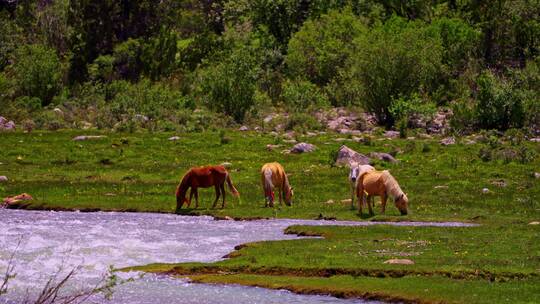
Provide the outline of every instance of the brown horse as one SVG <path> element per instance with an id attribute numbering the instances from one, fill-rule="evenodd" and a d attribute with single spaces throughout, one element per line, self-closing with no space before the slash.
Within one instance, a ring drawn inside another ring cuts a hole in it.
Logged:
<path id="1" fill-rule="evenodd" d="M 216 197 L 212 207 L 214 209 L 221 194 L 222 196 L 222 208 L 225 208 L 225 189 L 224 185 L 226 181 L 232 194 L 233 195 L 238 197 L 239 193 L 233 185 L 228 172 L 223 166 L 219 165 L 217 166 L 209 166 L 192 168 L 185 174 L 177 188 L 176 193 L 176 202 L 177 200 L 176 213 L 180 210 L 185 202 L 189 208 L 192 199 L 195 195 L 196 204 L 196 208 L 198 208 L 198 188 L 207 188 L 213 186 L 215 187 Z M 189 201 L 186 197 L 187 190 L 191 187 L 190 196 Z"/>
<path id="2" fill-rule="evenodd" d="M 362 202 L 363 204 L 365 194 L 367 194 L 367 204 L 371 215 L 374 214 L 372 209 L 374 196 L 381 196 L 382 212 L 384 215 L 387 197 L 391 195 L 394 199 L 394 203 L 402 215 L 407 215 L 408 199 L 405 193 L 401 189 L 394 177 L 387 170 L 381 171 L 371 170 L 359 176 L 357 180 L 357 185 L 356 194 L 358 198 L 358 203 L 359 213 L 362 214 Z"/>
<path id="3" fill-rule="evenodd" d="M 284 205 L 282 201 L 284 195 L 285 197 L 285 201 L 288 206 L 292 205 L 293 190 L 289 183 L 288 179 L 283 167 L 278 163 L 273 161 L 273 163 L 265 163 L 261 169 L 261 179 L 266 201 L 266 206 L 270 205 L 270 207 L 274 207 L 274 187 L 279 189 L 279 197 L 280 205 Z"/>

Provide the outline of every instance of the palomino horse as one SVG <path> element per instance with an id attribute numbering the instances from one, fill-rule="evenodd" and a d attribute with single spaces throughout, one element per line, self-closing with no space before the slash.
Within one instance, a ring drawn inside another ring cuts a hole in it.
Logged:
<path id="1" fill-rule="evenodd" d="M 289 183 L 288 179 L 283 167 L 277 162 L 263 164 L 261 171 L 261 179 L 265 197 L 266 202 L 266 206 L 270 205 L 270 207 L 274 207 L 274 187 L 279 189 L 279 197 L 280 205 L 283 205 L 282 198 L 284 194 L 285 198 L 285 202 L 288 206 L 292 205 L 293 190 Z"/>
<path id="2" fill-rule="evenodd" d="M 354 207 L 355 195 L 357 186 L 356 183 L 359 178 L 364 174 L 370 171 L 374 171 L 376 169 L 370 165 L 359 165 L 356 163 L 352 163 L 350 166 L 349 180 L 351 195 L 351 209 L 352 209 L 356 208 Z"/>
<path id="3" fill-rule="evenodd" d="M 365 173 L 357 179 L 357 192 L 359 212 L 362 215 L 362 203 L 364 199 L 364 195 L 367 194 L 367 202 L 370 214 L 374 214 L 372 209 L 374 196 L 381 196 L 382 212 L 384 215 L 387 197 L 391 195 L 394 199 L 394 203 L 402 215 L 406 215 L 407 213 L 408 199 L 405 193 L 401 189 L 399 185 L 393 176 L 387 170 L 383 171 L 378 171 L 374 170 Z"/>
<path id="4" fill-rule="evenodd" d="M 219 165 L 217 166 L 209 166 L 192 168 L 185 174 L 177 188 L 176 193 L 176 198 L 177 204 L 176 211 L 177 213 L 185 202 L 189 207 L 192 199 L 195 195 L 196 204 L 196 208 L 198 208 L 198 188 L 207 188 L 213 186 L 215 187 L 216 197 L 212 207 L 214 209 L 221 194 L 222 196 L 222 208 L 225 208 L 225 189 L 224 185 L 226 181 L 232 194 L 233 195 L 238 197 L 239 193 L 233 185 L 228 172 L 223 166 Z M 190 197 L 189 201 L 186 197 L 187 190 L 191 187 Z"/>

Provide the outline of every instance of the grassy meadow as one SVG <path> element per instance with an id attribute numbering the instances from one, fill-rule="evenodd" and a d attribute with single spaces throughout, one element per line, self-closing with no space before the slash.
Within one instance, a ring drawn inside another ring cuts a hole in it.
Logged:
<path id="1" fill-rule="evenodd" d="M 353 142 L 347 135 L 325 134 L 310 137 L 298 136 L 297 140 L 315 144 L 316 152 L 301 155 L 281 153 L 292 146 L 280 137 L 252 132 L 227 131 L 225 141 L 218 131 L 199 133 L 113 133 L 85 132 L 86 135 L 105 135 L 105 138 L 86 141 L 72 141 L 82 131 L 35 132 L 28 133 L 0 133 L 0 175 L 6 175 L 10 181 L 0 184 L 0 197 L 27 192 L 35 198 L 29 209 L 173 212 L 175 208 L 174 190 L 183 173 L 192 166 L 230 162 L 232 180 L 241 195 L 240 201 L 228 193 L 226 209 L 210 209 L 214 196 L 214 188 L 199 191 L 200 209 L 183 209 L 184 214 L 223 216 L 238 218 L 334 218 L 342 220 L 422 221 L 461 221 L 477 223 L 481 226 L 464 228 L 372 226 L 366 227 L 290 227 L 287 232 L 302 235 L 317 235 L 325 238 L 269 242 L 249 244 L 230 254 L 230 259 L 209 264 L 151 265 L 140 268 L 147 271 L 164 272 L 190 276 L 194 281 L 212 283 L 234 283 L 286 289 L 306 293 L 321 293 L 344 297 L 359 297 L 410 302 L 481 303 L 534 303 L 540 301 L 540 225 L 528 224 L 540 220 L 540 180 L 533 175 L 540 170 L 540 144 L 530 142 L 513 143 L 509 138 L 500 137 L 496 145 L 481 142 L 466 145 L 467 138 L 457 138 L 457 145 L 441 146 L 438 139 L 388 139 L 375 135 L 366 143 Z M 385 215 L 380 215 L 380 205 L 376 203 L 375 216 L 359 215 L 344 200 L 349 198 L 348 169 L 333 166 L 333 155 L 343 143 L 360 153 L 379 152 L 396 152 L 397 164 L 375 161 L 376 168 L 390 170 L 410 199 L 409 215 L 402 217 L 390 201 Z M 296 193 L 292 207 L 265 208 L 259 174 L 261 164 L 273 161 L 283 163 Z M 487 150 L 526 150 L 534 157 L 484 161 L 480 158 Z M 414 265 L 383 264 L 390 258 L 413 259 Z M 283 145 L 273 151 L 266 150 L 266 144 Z M 176 142 L 167 139 L 174 135 L 181 137 Z"/>

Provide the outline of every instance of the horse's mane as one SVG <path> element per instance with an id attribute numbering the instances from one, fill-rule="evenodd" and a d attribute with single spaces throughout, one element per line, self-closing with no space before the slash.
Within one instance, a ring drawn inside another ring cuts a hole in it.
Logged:
<path id="1" fill-rule="evenodd" d="M 381 176 L 386 189 L 386 192 L 390 195 L 395 199 L 399 197 L 404 194 L 398 183 L 394 177 L 392 176 L 388 170 L 384 170 Z"/>

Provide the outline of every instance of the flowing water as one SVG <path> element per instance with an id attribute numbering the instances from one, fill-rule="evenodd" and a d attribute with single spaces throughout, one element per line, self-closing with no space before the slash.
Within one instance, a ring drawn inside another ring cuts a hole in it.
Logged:
<path id="1" fill-rule="evenodd" d="M 0 303 L 17 303 L 26 295 L 34 296 L 52 275 L 61 270 L 62 274 L 76 267 L 80 268 L 68 287 L 72 290 L 87 288 L 98 281 L 112 264 L 116 268 L 160 262 L 166 263 L 189 262 L 208 262 L 220 260 L 226 254 L 232 251 L 236 245 L 254 241 L 296 239 L 296 235 L 284 235 L 283 230 L 293 224 L 317 225 L 372 225 L 381 223 L 367 222 L 347 222 L 304 220 L 217 221 L 209 217 L 193 217 L 168 214 L 99 212 L 92 213 L 8 210 L 0 208 L 0 279 L 5 272 L 10 256 L 15 252 L 16 277 L 10 281 L 8 294 L 0 297 Z M 344 300 L 326 296 L 312 296 L 298 295 L 285 291 L 237 286 L 194 284 L 185 281 L 157 275 L 146 275 L 116 287 L 111 303 L 366 303 L 361 301 Z M 392 225 L 463 226 L 463 223 L 435 223 L 402 222 L 398 223 L 383 223 Z M 100 298 L 92 301 L 108 302 Z M 136 273 L 130 273 L 134 278 Z"/>

